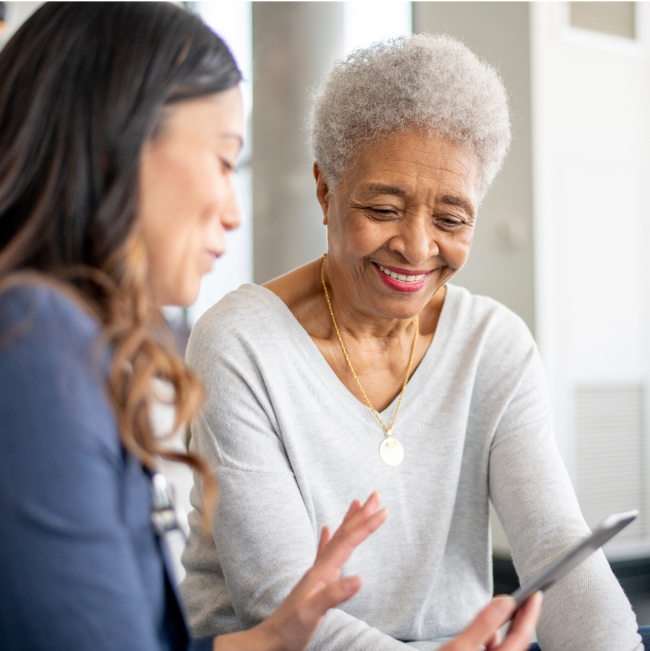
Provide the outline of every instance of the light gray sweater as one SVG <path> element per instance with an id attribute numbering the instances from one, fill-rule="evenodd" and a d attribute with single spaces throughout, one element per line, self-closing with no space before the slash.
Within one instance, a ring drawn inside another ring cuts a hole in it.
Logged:
<path id="1" fill-rule="evenodd" d="M 351 501 L 379 489 L 390 516 L 384 526 L 354 552 L 345 573 L 359 573 L 365 582 L 359 594 L 326 616 L 310 648 L 325 651 L 397 651 L 403 648 L 434 649 L 464 628 L 491 596 L 492 577 L 488 503 L 491 499 L 504 526 L 521 580 L 526 581 L 588 532 L 555 443 L 543 369 L 534 341 L 522 321 L 499 303 L 450 285 L 432 344 L 408 383 L 393 433 L 406 449 L 402 464 L 393 468 L 382 463 L 377 450 L 384 433 L 371 411 L 344 387 L 288 308 L 271 290 L 246 284 L 216 304 L 196 325 L 189 342 L 188 359 L 206 384 L 208 402 L 192 426 L 192 448 L 209 460 L 220 486 L 221 496 L 210 545 L 201 544 L 199 516 L 191 513 L 192 534 L 182 559 L 188 574 L 183 586 L 193 632 L 200 636 L 247 628 L 269 616 L 313 561 L 322 525 L 338 526 Z M 547 592 L 537 634 L 543 651 L 642 651 L 635 615 L 600 551 Z M 390 423 L 398 399 L 380 415 Z"/>

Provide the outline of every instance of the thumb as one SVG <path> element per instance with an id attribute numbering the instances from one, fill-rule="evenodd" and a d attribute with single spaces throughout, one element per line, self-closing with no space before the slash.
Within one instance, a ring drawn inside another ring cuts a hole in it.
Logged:
<path id="1" fill-rule="evenodd" d="M 487 643 L 494 634 L 508 619 L 515 609 L 515 601 L 510 596 L 495 597 L 476 617 L 473 621 L 455 640 L 458 644 L 458 649 L 471 648 L 476 648 Z"/>

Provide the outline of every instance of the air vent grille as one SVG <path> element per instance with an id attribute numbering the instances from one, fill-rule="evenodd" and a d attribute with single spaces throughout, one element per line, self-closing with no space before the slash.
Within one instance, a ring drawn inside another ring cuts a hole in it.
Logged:
<path id="1" fill-rule="evenodd" d="M 575 481 L 578 498 L 587 523 L 592 527 L 609 514 L 638 508 L 640 512 L 638 520 L 617 536 L 617 542 L 640 542 L 646 533 L 647 517 L 645 502 L 643 409 L 643 388 L 637 385 L 627 386 L 593 387 L 577 387 L 575 395 Z"/>
<path id="2" fill-rule="evenodd" d="M 569 2 L 570 22 L 571 27 L 583 29 L 630 39 L 636 39 L 636 19 L 635 2 Z"/>

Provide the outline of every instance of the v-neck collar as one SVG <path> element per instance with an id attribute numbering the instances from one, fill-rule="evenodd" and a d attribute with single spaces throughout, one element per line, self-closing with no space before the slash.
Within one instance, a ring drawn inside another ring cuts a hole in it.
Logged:
<path id="1" fill-rule="evenodd" d="M 364 403 L 358 400 L 342 382 L 330 366 L 315 343 L 283 301 L 272 291 L 260 285 L 251 285 L 262 292 L 265 299 L 275 308 L 306 357 L 327 388 L 334 393 L 343 405 L 370 427 L 378 427 L 379 425 L 371 409 Z M 402 414 L 407 411 L 409 405 L 419 394 L 431 377 L 452 330 L 461 297 L 461 289 L 447 283 L 447 291 L 434 336 L 423 358 L 413 373 L 405 389 L 400 410 Z M 399 398 L 399 393 L 395 398 L 379 415 L 384 423 L 391 423 Z M 398 418 L 395 426 L 398 427 L 400 418 Z"/>

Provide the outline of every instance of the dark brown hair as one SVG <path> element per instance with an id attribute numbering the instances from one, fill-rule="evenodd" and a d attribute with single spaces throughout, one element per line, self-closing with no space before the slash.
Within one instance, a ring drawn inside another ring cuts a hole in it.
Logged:
<path id="1" fill-rule="evenodd" d="M 167 451 L 152 429 L 149 412 L 155 399 L 152 378 L 167 380 L 175 387 L 176 426 L 187 423 L 201 402 L 201 384 L 174 351 L 160 314 L 150 303 L 146 291 L 146 258 L 138 232 L 139 173 L 142 145 L 158 131 L 168 105 L 232 88 L 242 77 L 228 48 L 199 18 L 170 3 L 46 3 L 19 29 L 0 54 L 0 285 L 6 287 L 19 281 L 34 282 L 35 276 L 72 294 L 101 322 L 104 341 L 115 351 L 107 387 L 118 418 L 123 446 L 153 469 L 156 456 L 186 462 L 203 474 L 205 514 L 209 518 L 214 501 L 214 484 L 204 462 L 194 454 Z"/>

